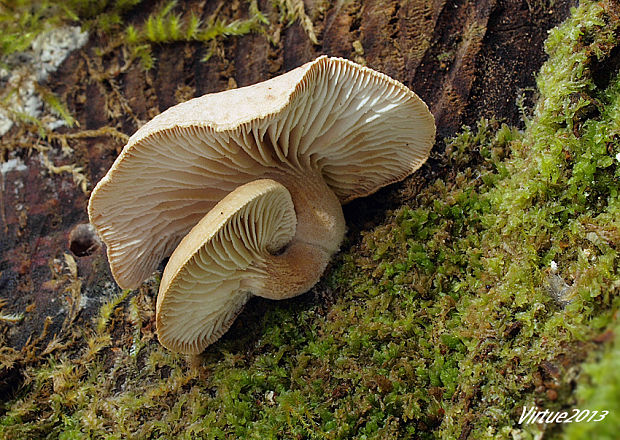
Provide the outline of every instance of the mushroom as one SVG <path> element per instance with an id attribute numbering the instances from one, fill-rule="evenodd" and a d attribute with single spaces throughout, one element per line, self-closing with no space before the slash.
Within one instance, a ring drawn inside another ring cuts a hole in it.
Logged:
<path id="1" fill-rule="evenodd" d="M 296 239 L 296 214 L 290 194 L 284 186 L 274 180 L 260 179 L 243 185 L 231 192 L 200 220 L 182 240 L 169 259 L 162 276 L 157 303 L 157 326 L 160 343 L 173 350 L 188 353 L 198 353 L 224 333 L 252 294 L 275 299 L 287 298 L 309 290 L 318 280 L 329 259 L 329 253 Z M 305 272 L 309 268 L 313 269 L 311 278 Z"/>
<path id="2" fill-rule="evenodd" d="M 112 274 L 122 288 L 135 288 L 155 270 L 164 257 L 174 254 L 168 262 L 185 260 L 174 248 L 194 248 L 199 230 L 208 235 L 205 224 L 214 222 L 215 211 L 230 212 L 223 206 L 232 198 L 240 210 L 244 205 L 237 200 L 238 194 L 256 194 L 245 185 L 260 179 L 269 179 L 284 187 L 290 195 L 297 223 L 291 243 L 299 243 L 312 250 L 310 260 L 298 259 L 294 268 L 286 264 L 273 266 L 306 278 L 295 280 L 295 287 L 284 288 L 276 276 L 264 278 L 259 290 L 255 283 L 245 280 L 242 291 L 277 299 L 304 293 L 319 279 L 329 259 L 339 248 L 346 230 L 341 204 L 372 193 L 384 186 L 403 179 L 421 166 L 427 158 L 435 136 L 434 120 L 426 105 L 407 87 L 383 74 L 346 60 L 324 56 L 275 78 L 250 86 L 202 96 L 169 108 L 139 129 L 130 139 L 110 170 L 95 188 L 89 202 L 89 216 L 106 245 Z M 158 302 L 158 333 L 166 334 L 163 308 L 169 296 L 161 287 Z M 170 344 L 173 349 L 203 349 L 202 344 L 186 342 L 180 345 Z M 203 341 L 211 341 L 222 331 L 211 329 Z M 288 254 L 272 255 L 274 263 Z M 223 315 L 227 320 L 237 312 Z"/>

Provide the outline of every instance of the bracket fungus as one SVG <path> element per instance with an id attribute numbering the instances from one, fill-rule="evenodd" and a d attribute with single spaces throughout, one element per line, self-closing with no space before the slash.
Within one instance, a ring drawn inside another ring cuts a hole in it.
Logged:
<path id="1" fill-rule="evenodd" d="M 178 352 L 198 353 L 224 333 L 251 294 L 274 299 L 287 298 L 304 293 L 318 281 L 332 255 L 338 251 L 346 230 L 341 204 L 372 193 L 411 174 L 425 162 L 435 138 L 435 122 L 425 103 L 403 84 L 383 74 L 344 59 L 321 57 L 282 75 L 251 86 L 205 95 L 171 107 L 140 128 L 130 139 L 106 175 L 93 190 L 88 209 L 90 220 L 107 246 L 108 257 L 113 276 L 122 288 L 136 288 L 155 270 L 164 257 L 170 256 L 162 277 L 157 302 L 157 332 L 163 345 Z"/>

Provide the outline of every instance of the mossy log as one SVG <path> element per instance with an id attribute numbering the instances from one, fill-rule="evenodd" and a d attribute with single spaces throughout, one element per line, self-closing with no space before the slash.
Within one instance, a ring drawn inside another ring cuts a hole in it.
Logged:
<path id="1" fill-rule="evenodd" d="M 288 26 L 279 22 L 278 12 L 270 0 L 257 4 L 273 25 L 268 32 L 227 39 L 209 61 L 203 62 L 205 47 L 197 43 L 158 44 L 154 49 L 155 66 L 146 72 L 138 62 L 128 65 L 122 48 L 108 49 L 102 57 L 98 52 L 115 42 L 106 40 L 106 36 L 93 34 L 87 46 L 73 53 L 49 80 L 48 86 L 64 100 L 80 127 L 64 131 L 69 133 L 115 127 L 129 136 L 147 119 L 180 101 L 203 94 L 262 81 L 296 67 L 321 54 L 348 58 L 364 63 L 403 82 L 427 102 L 436 118 L 440 138 L 454 134 L 462 124 L 471 124 L 482 117 L 494 117 L 516 125 L 521 120 L 514 101 L 534 84 L 534 75 L 545 59 L 542 46 L 547 30 L 565 18 L 572 2 L 559 1 L 548 7 L 545 2 L 474 2 L 372 0 L 327 2 L 307 1 L 304 6 L 318 39 L 314 45 L 299 19 Z M 46 318 L 49 322 L 45 342 L 60 330 L 69 312 L 66 303 L 68 277 L 64 253 L 75 255 L 81 287 L 82 306 L 78 307 L 82 319 L 90 317 L 98 305 L 117 290 L 109 273 L 103 248 L 88 257 L 72 254 L 70 232 L 87 221 L 86 210 L 87 197 L 67 174 L 49 175 L 36 155 L 25 155 L 26 170 L 12 170 L 2 174 L 0 229 L 0 297 L 7 301 L 4 313 L 25 313 L 22 321 L 5 329 L 5 344 L 18 349 L 40 337 Z M 104 175 L 123 145 L 110 136 L 93 137 L 69 140 L 73 153 L 69 156 L 52 153 L 57 164 L 76 164 L 84 170 L 91 188 Z M 392 207 L 383 194 L 350 207 L 348 216 L 354 230 L 374 220 L 387 208 Z M 247 4 L 217 2 L 188 2 L 184 8 L 206 18 L 219 8 L 220 16 L 240 21 L 249 15 Z M 13 130 L 3 142 L 18 144 L 23 131 Z M 128 17 L 128 22 L 138 22 L 151 11 L 147 8 Z"/>

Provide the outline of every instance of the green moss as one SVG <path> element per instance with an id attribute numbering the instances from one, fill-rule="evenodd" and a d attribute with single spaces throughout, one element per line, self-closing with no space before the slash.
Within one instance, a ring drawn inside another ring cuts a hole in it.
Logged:
<path id="1" fill-rule="evenodd" d="M 0 59 L 14 53 L 26 50 L 37 36 L 51 28 L 75 22 L 87 30 L 93 30 L 97 32 L 104 33 L 117 30 L 122 21 L 123 16 L 143 0 L 47 0 L 40 1 L 28 0 L 14 0 L 10 2 L 5 2 L 0 9 L 0 27 L 3 31 L 0 35 Z"/>
<path id="2" fill-rule="evenodd" d="M 455 170 L 447 179 L 430 182 L 411 203 L 390 214 L 383 224 L 365 233 L 360 243 L 342 253 L 316 292 L 335 292 L 335 302 L 327 307 L 306 297 L 284 302 L 255 301 L 225 337 L 192 362 L 161 349 L 153 335 L 153 285 L 120 297 L 102 309 L 99 319 L 82 331 L 87 344 L 75 339 L 63 353 L 55 349 L 26 365 L 27 382 L 14 399 L 4 404 L 0 432 L 5 438 L 329 438 L 423 438 L 532 438 L 542 431 L 550 438 L 562 436 L 562 426 L 518 425 L 522 407 L 535 405 L 554 411 L 576 407 L 614 411 L 605 423 L 573 425 L 568 438 L 603 434 L 617 424 L 617 337 L 601 360 L 584 367 L 580 391 L 573 394 L 573 380 L 588 352 L 593 352 L 612 326 L 620 304 L 617 244 L 620 240 L 619 222 L 620 80 L 618 72 L 606 70 L 617 44 L 620 25 L 610 4 L 583 2 L 566 23 L 550 33 L 546 48 L 550 57 L 538 76 L 540 99 L 525 132 L 486 119 L 446 142 L 445 166 Z"/>
<path id="3" fill-rule="evenodd" d="M 574 423 L 569 426 L 566 432 L 566 440 L 575 440 L 587 438 L 605 440 L 617 439 L 620 422 L 620 325 L 616 324 L 614 330 L 609 330 L 608 333 L 612 340 L 602 357 L 583 366 L 584 373 L 582 381 L 577 390 L 578 402 L 575 407 L 584 410 L 589 410 L 592 415 L 597 411 L 596 419 L 602 419 L 598 422 L 582 423 Z"/>
<path id="4" fill-rule="evenodd" d="M 271 3 L 276 8 L 279 13 L 279 22 L 288 26 L 289 26 L 298 21 L 306 33 L 311 42 L 316 45 L 318 42 L 311 18 L 306 14 L 304 0 L 272 0 Z M 320 10 L 324 8 L 324 5 L 319 4 L 316 8 Z"/>
<path id="5" fill-rule="evenodd" d="M 217 14 L 204 23 L 193 13 L 184 15 L 174 11 L 177 6 L 177 1 L 169 1 L 148 17 L 142 25 L 135 26 L 131 25 L 126 28 L 124 42 L 130 49 L 131 57 L 139 58 L 147 69 L 151 68 L 154 62 L 151 52 L 152 44 L 176 43 L 181 42 L 199 42 L 207 45 L 207 51 L 203 61 L 207 60 L 215 53 L 218 40 L 232 36 L 242 36 L 254 32 L 261 32 L 269 22 L 265 16 L 258 8 L 256 0 L 249 0 L 249 18 L 245 20 L 226 21 L 218 18 Z"/>
<path id="6" fill-rule="evenodd" d="M 85 30 L 99 34 L 110 47 L 101 47 L 101 51 L 122 46 L 127 47 L 130 58 L 139 59 L 147 70 L 154 66 L 154 60 L 151 53 L 153 44 L 166 44 L 184 42 L 198 42 L 206 44 L 207 50 L 204 60 L 208 60 L 214 53 L 217 41 L 232 36 L 242 36 L 254 32 L 265 32 L 270 23 L 268 19 L 259 9 L 257 0 L 246 0 L 248 11 L 248 18 L 243 20 L 226 20 L 218 17 L 221 8 L 211 17 L 204 22 L 193 12 L 185 14 L 178 11 L 180 7 L 176 0 L 163 1 L 140 23 L 127 23 L 127 16 L 141 4 L 145 5 L 144 0 L 46 0 L 42 1 L 28 0 L 16 0 L 0 8 L 0 61 L 6 63 L 8 55 L 28 49 L 33 40 L 42 33 L 54 27 L 70 24 L 77 24 Z M 299 20 L 312 42 L 317 44 L 312 22 L 305 12 L 303 2 L 299 0 L 273 1 L 281 23 L 288 25 Z"/>

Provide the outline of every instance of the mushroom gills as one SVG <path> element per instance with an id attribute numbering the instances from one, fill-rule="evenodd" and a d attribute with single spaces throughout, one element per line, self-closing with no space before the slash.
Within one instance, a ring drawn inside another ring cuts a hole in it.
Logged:
<path id="1" fill-rule="evenodd" d="M 324 56 L 277 77 L 249 86 L 206 95 L 171 107 L 140 128 L 130 139 L 113 166 L 93 191 L 89 204 L 89 217 L 106 245 L 112 274 L 122 288 L 136 288 L 156 269 L 163 258 L 170 255 L 181 239 L 220 199 L 239 186 L 256 179 L 269 178 L 280 181 L 275 173 L 318 172 L 341 203 L 370 194 L 390 183 L 404 179 L 425 161 L 435 137 L 433 117 L 424 103 L 407 87 L 383 74 L 346 60 Z M 337 247 L 339 241 L 335 239 L 330 242 Z"/>
<path id="2" fill-rule="evenodd" d="M 216 340 L 228 329 L 239 312 L 252 294 L 273 299 L 289 298 L 306 292 L 319 280 L 332 254 L 333 243 L 328 250 L 316 237 L 309 237 L 309 243 L 300 231 L 299 217 L 306 223 L 314 213 L 321 213 L 325 207 L 321 200 L 312 200 L 319 197 L 315 189 L 324 183 L 313 184 L 303 181 L 312 190 L 310 196 L 300 197 L 298 188 L 291 192 L 279 182 L 268 179 L 260 179 L 241 186 L 222 199 L 182 240 L 171 256 L 163 273 L 157 301 L 157 326 L 160 343 L 173 350 L 188 353 L 197 353 Z M 295 206 L 295 198 L 305 202 L 311 201 L 310 214 L 303 212 L 305 205 Z M 317 232 L 316 228 L 305 227 L 305 231 Z M 338 203 L 338 216 L 343 217 Z M 279 254 L 273 252 L 279 249 L 285 249 Z"/>

